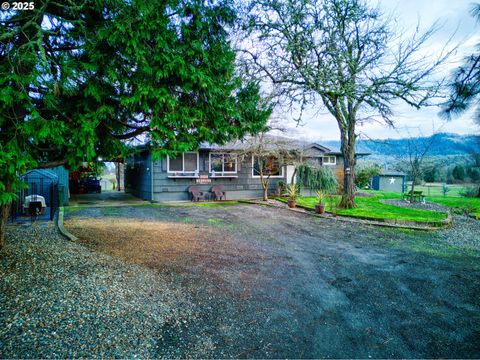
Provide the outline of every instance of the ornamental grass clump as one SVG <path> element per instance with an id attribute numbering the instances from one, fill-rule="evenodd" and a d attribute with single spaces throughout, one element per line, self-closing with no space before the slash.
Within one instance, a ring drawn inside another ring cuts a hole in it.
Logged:
<path id="1" fill-rule="evenodd" d="M 288 197 L 288 206 L 291 208 L 295 208 L 296 206 L 296 201 L 299 195 L 300 195 L 298 186 L 295 184 L 290 184 L 286 186 L 285 195 L 286 196 Z"/>

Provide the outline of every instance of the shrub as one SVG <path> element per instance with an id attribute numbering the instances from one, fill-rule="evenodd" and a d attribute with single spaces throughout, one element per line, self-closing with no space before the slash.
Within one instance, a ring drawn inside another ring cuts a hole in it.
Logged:
<path id="1" fill-rule="evenodd" d="M 314 167 L 306 164 L 298 166 L 297 171 L 297 183 L 303 186 L 311 189 L 322 190 L 329 193 L 337 190 L 338 185 L 337 180 L 331 169 L 326 167 Z"/>
<path id="2" fill-rule="evenodd" d="M 462 196 L 470 198 L 478 197 L 479 195 L 479 186 L 471 186 L 469 187 L 465 187 L 460 190 L 459 193 Z"/>
<path id="3" fill-rule="evenodd" d="M 467 170 L 468 175 L 473 182 L 477 182 L 480 181 L 480 168 L 476 167 L 472 167 Z"/>
<path id="4" fill-rule="evenodd" d="M 356 170 L 355 179 L 355 183 L 358 188 L 367 188 L 370 184 L 373 177 L 380 174 L 381 170 L 381 167 L 377 164 L 366 164 L 364 165 L 359 165 Z"/>
<path id="5" fill-rule="evenodd" d="M 288 184 L 286 187 L 285 195 L 291 200 L 296 200 L 300 194 L 299 193 L 299 189 L 297 185 L 295 184 Z"/>
<path id="6" fill-rule="evenodd" d="M 442 187 L 442 192 L 444 197 L 446 197 L 448 192 L 450 191 L 450 188 L 446 185 L 448 184 L 443 184 Z"/>

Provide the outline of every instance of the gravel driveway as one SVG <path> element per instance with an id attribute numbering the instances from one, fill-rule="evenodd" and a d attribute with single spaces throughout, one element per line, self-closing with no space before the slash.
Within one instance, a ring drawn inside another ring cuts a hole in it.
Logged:
<path id="1" fill-rule="evenodd" d="M 444 241 L 442 233 L 419 232 L 389 229 L 311 217 L 286 210 L 251 205 L 212 207 L 134 207 L 85 209 L 68 213 L 66 227 L 81 239 L 77 245 L 57 237 L 53 230 L 37 239 L 28 238 L 28 230 L 15 231 L 17 238 L 0 259 L 1 290 L 0 335 L 0 357 L 60 357 L 83 356 L 152 357 L 321 358 L 424 358 L 435 357 L 480 358 L 480 253 L 469 248 L 453 246 Z M 44 268 L 48 271 L 41 276 L 35 273 Z M 40 320 L 48 330 L 37 326 Z M 24 278 L 30 268 L 32 273 Z"/>

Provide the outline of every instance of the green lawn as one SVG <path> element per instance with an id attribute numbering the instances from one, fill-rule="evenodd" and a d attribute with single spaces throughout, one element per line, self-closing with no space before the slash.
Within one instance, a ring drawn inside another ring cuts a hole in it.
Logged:
<path id="1" fill-rule="evenodd" d="M 393 220 L 411 220 L 424 222 L 441 221 L 447 217 L 446 213 L 426 210 L 403 208 L 388 204 L 384 204 L 381 200 L 401 198 L 401 194 L 395 193 L 380 192 L 374 191 L 375 196 L 369 197 L 356 197 L 357 208 L 351 209 L 336 209 L 327 199 L 326 204 L 326 212 L 335 212 L 339 215 L 346 216 L 364 218 L 375 220 L 380 220 L 384 219 Z M 318 202 L 318 198 L 305 196 L 298 198 L 297 203 L 300 206 L 313 209 Z M 340 196 L 335 196 L 335 203 L 338 203 Z"/>
<path id="2" fill-rule="evenodd" d="M 457 209 L 466 209 L 480 219 L 480 198 L 468 198 L 460 195 L 460 193 L 466 185 L 448 185 L 450 191 L 444 196 L 443 196 L 441 184 L 426 184 L 426 186 L 421 186 L 419 185 L 415 186 L 415 190 L 420 191 L 426 196 L 426 200 L 438 203 Z M 372 191 L 373 193 L 377 193 L 376 191 Z"/>
<path id="3" fill-rule="evenodd" d="M 454 208 L 459 209 L 463 209 L 467 210 L 473 214 L 480 219 L 480 198 L 473 198 L 446 196 L 448 197 L 438 196 L 431 196 L 426 198 L 427 200 L 445 205 Z"/>
<path id="4" fill-rule="evenodd" d="M 438 183 L 428 183 L 424 185 L 416 185 L 415 188 L 416 191 L 422 191 L 425 196 L 443 196 L 442 188 L 442 184 Z M 452 185 L 447 185 L 449 189 L 447 193 L 447 197 L 461 197 L 460 193 L 465 187 L 469 185 L 462 185 L 454 184 Z M 410 185 L 407 189 L 410 190 Z"/>

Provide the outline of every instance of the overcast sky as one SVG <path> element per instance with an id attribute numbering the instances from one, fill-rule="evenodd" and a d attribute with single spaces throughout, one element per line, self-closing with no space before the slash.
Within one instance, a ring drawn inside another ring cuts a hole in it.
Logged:
<path id="1" fill-rule="evenodd" d="M 439 19 L 443 25 L 430 44 L 426 51 L 433 52 L 441 48 L 455 32 L 454 44 L 461 43 L 456 54 L 452 58 L 444 72 L 448 74 L 459 65 L 462 57 L 475 51 L 474 46 L 480 43 L 480 24 L 477 24 L 469 12 L 472 1 L 468 0 L 372 0 L 372 4 L 378 4 L 387 13 L 394 13 L 398 19 L 399 25 L 406 29 L 406 33 L 413 31 L 419 20 L 422 28 L 427 28 Z M 408 127 L 413 136 L 418 133 L 418 128 L 426 135 L 430 135 L 433 127 L 442 131 L 464 134 L 478 133 L 478 127 L 472 122 L 472 113 L 468 113 L 447 123 L 438 117 L 439 108 L 427 108 L 418 111 L 405 105 L 401 104 L 394 108 L 397 127 L 403 130 L 395 130 L 378 123 L 370 123 L 358 128 L 358 132 L 364 133 L 371 138 L 397 138 L 407 135 L 405 128 Z M 293 130 L 301 137 L 312 140 L 323 140 L 340 139 L 335 119 L 330 115 L 324 112 L 318 114 L 316 110 L 310 109 L 303 118 L 304 125 L 297 127 Z M 292 120 L 287 122 L 291 127 L 295 127 Z"/>

